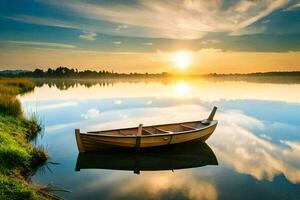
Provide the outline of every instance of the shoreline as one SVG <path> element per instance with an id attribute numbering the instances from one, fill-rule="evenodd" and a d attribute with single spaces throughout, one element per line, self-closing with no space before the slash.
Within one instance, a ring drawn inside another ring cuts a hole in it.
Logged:
<path id="1" fill-rule="evenodd" d="M 171 84 L 177 81 L 192 80 L 190 81 L 197 80 L 203 80 L 215 82 L 238 82 L 261 83 L 284 84 L 300 84 L 300 76 L 241 76 L 231 76 L 227 75 L 225 76 L 179 76 L 175 77 L 155 78 L 100 78 L 43 78 L 27 78 L 35 83 L 36 87 L 40 87 L 44 84 L 57 85 L 70 85 L 81 84 L 89 86 L 95 85 L 100 83 L 104 85 L 110 85 L 120 83 L 141 83 L 160 82 L 164 84 Z"/>
<path id="2" fill-rule="evenodd" d="M 47 199 L 51 196 L 42 191 L 42 188 L 35 187 L 29 184 L 30 178 L 40 166 L 44 164 L 48 158 L 48 157 L 44 150 L 33 146 L 30 142 L 33 138 L 37 137 L 41 129 L 38 119 L 33 114 L 31 118 L 26 118 L 23 114 L 21 104 L 16 97 L 17 95 L 32 91 L 35 86 L 33 83 L 25 79 L 0 78 L 0 156 L 1 160 L 0 165 L 0 199 L 6 200 L 17 199 Z"/>

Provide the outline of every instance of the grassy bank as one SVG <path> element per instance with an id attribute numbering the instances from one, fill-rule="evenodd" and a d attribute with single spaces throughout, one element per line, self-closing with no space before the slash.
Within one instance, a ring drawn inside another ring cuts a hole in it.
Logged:
<path id="1" fill-rule="evenodd" d="M 0 79 L 0 199 L 6 200 L 7 199 L 46 199 L 45 197 L 40 195 L 38 188 L 34 188 L 29 185 L 27 181 L 37 167 L 46 161 L 47 157 L 43 150 L 36 148 L 29 143 L 29 140 L 34 137 L 40 132 L 41 128 L 38 122 L 35 118 L 30 119 L 26 119 L 23 114 L 20 102 L 16 97 L 16 95 L 30 91 L 34 89 L 34 84 L 27 80 L 21 79 Z"/>

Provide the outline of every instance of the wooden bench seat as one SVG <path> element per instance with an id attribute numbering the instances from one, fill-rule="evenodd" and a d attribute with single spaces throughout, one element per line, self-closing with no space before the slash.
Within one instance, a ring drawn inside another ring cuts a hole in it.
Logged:
<path id="1" fill-rule="evenodd" d="M 153 133 L 145 129 L 143 129 L 142 132 L 143 135 L 152 135 Z"/>
<path id="2" fill-rule="evenodd" d="M 186 125 L 182 124 L 179 125 L 181 126 L 188 129 L 192 130 L 196 130 L 196 128 Z"/>
<path id="3" fill-rule="evenodd" d="M 171 131 L 167 131 L 160 128 L 155 127 L 151 127 L 154 129 L 159 131 L 163 133 L 174 133 Z"/>

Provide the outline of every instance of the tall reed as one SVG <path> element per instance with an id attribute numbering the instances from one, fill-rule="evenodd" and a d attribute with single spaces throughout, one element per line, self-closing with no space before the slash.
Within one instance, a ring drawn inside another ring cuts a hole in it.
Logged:
<path id="1" fill-rule="evenodd" d="M 0 114 L 8 115 L 17 117 L 22 115 L 22 109 L 20 101 L 13 95 L 7 94 L 3 93 L 5 94 L 0 93 Z"/>
<path id="2" fill-rule="evenodd" d="M 16 90 L 16 93 L 13 94 L 15 94 L 22 93 L 30 91 L 34 89 L 34 84 L 30 81 L 26 79 L 18 78 L 19 79 L 13 78 L 0 78 L 0 85 L 5 86 L 9 86 L 15 90 Z M 1 90 L 0 92 L 1 94 Z"/>
<path id="3" fill-rule="evenodd" d="M 21 94 L 23 93 L 34 89 L 34 84 L 28 80 L 24 79 L 17 79 L 1 78 L 0 81 L 0 114 L 15 116 L 15 117 L 20 116 L 23 114 L 21 104 L 17 98 L 16 99 L 16 95 Z"/>

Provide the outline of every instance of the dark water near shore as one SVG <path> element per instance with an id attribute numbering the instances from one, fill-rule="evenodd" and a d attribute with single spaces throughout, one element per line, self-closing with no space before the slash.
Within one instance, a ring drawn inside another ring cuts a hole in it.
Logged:
<path id="1" fill-rule="evenodd" d="M 71 190 L 71 193 L 57 192 L 58 195 L 67 199 L 296 199 L 300 199 L 300 83 L 284 83 L 206 80 L 202 79 L 189 79 L 191 80 L 155 81 L 142 82 L 138 81 L 92 82 L 82 83 L 64 81 L 42 84 L 31 93 L 20 97 L 26 113 L 37 112 L 45 127 L 44 135 L 36 140 L 36 145 L 46 148 L 51 157 L 47 166 L 42 167 L 32 178 L 33 184 L 45 185 L 50 184 L 56 187 Z M 193 144 L 143 153 L 138 155 L 126 152 L 119 153 L 111 152 L 100 155 L 78 155 L 73 129 L 78 128 L 84 131 L 136 126 L 140 123 L 146 125 L 204 119 L 214 105 L 220 107 L 216 116 L 219 124 L 214 134 L 208 139 L 207 144 Z"/>

